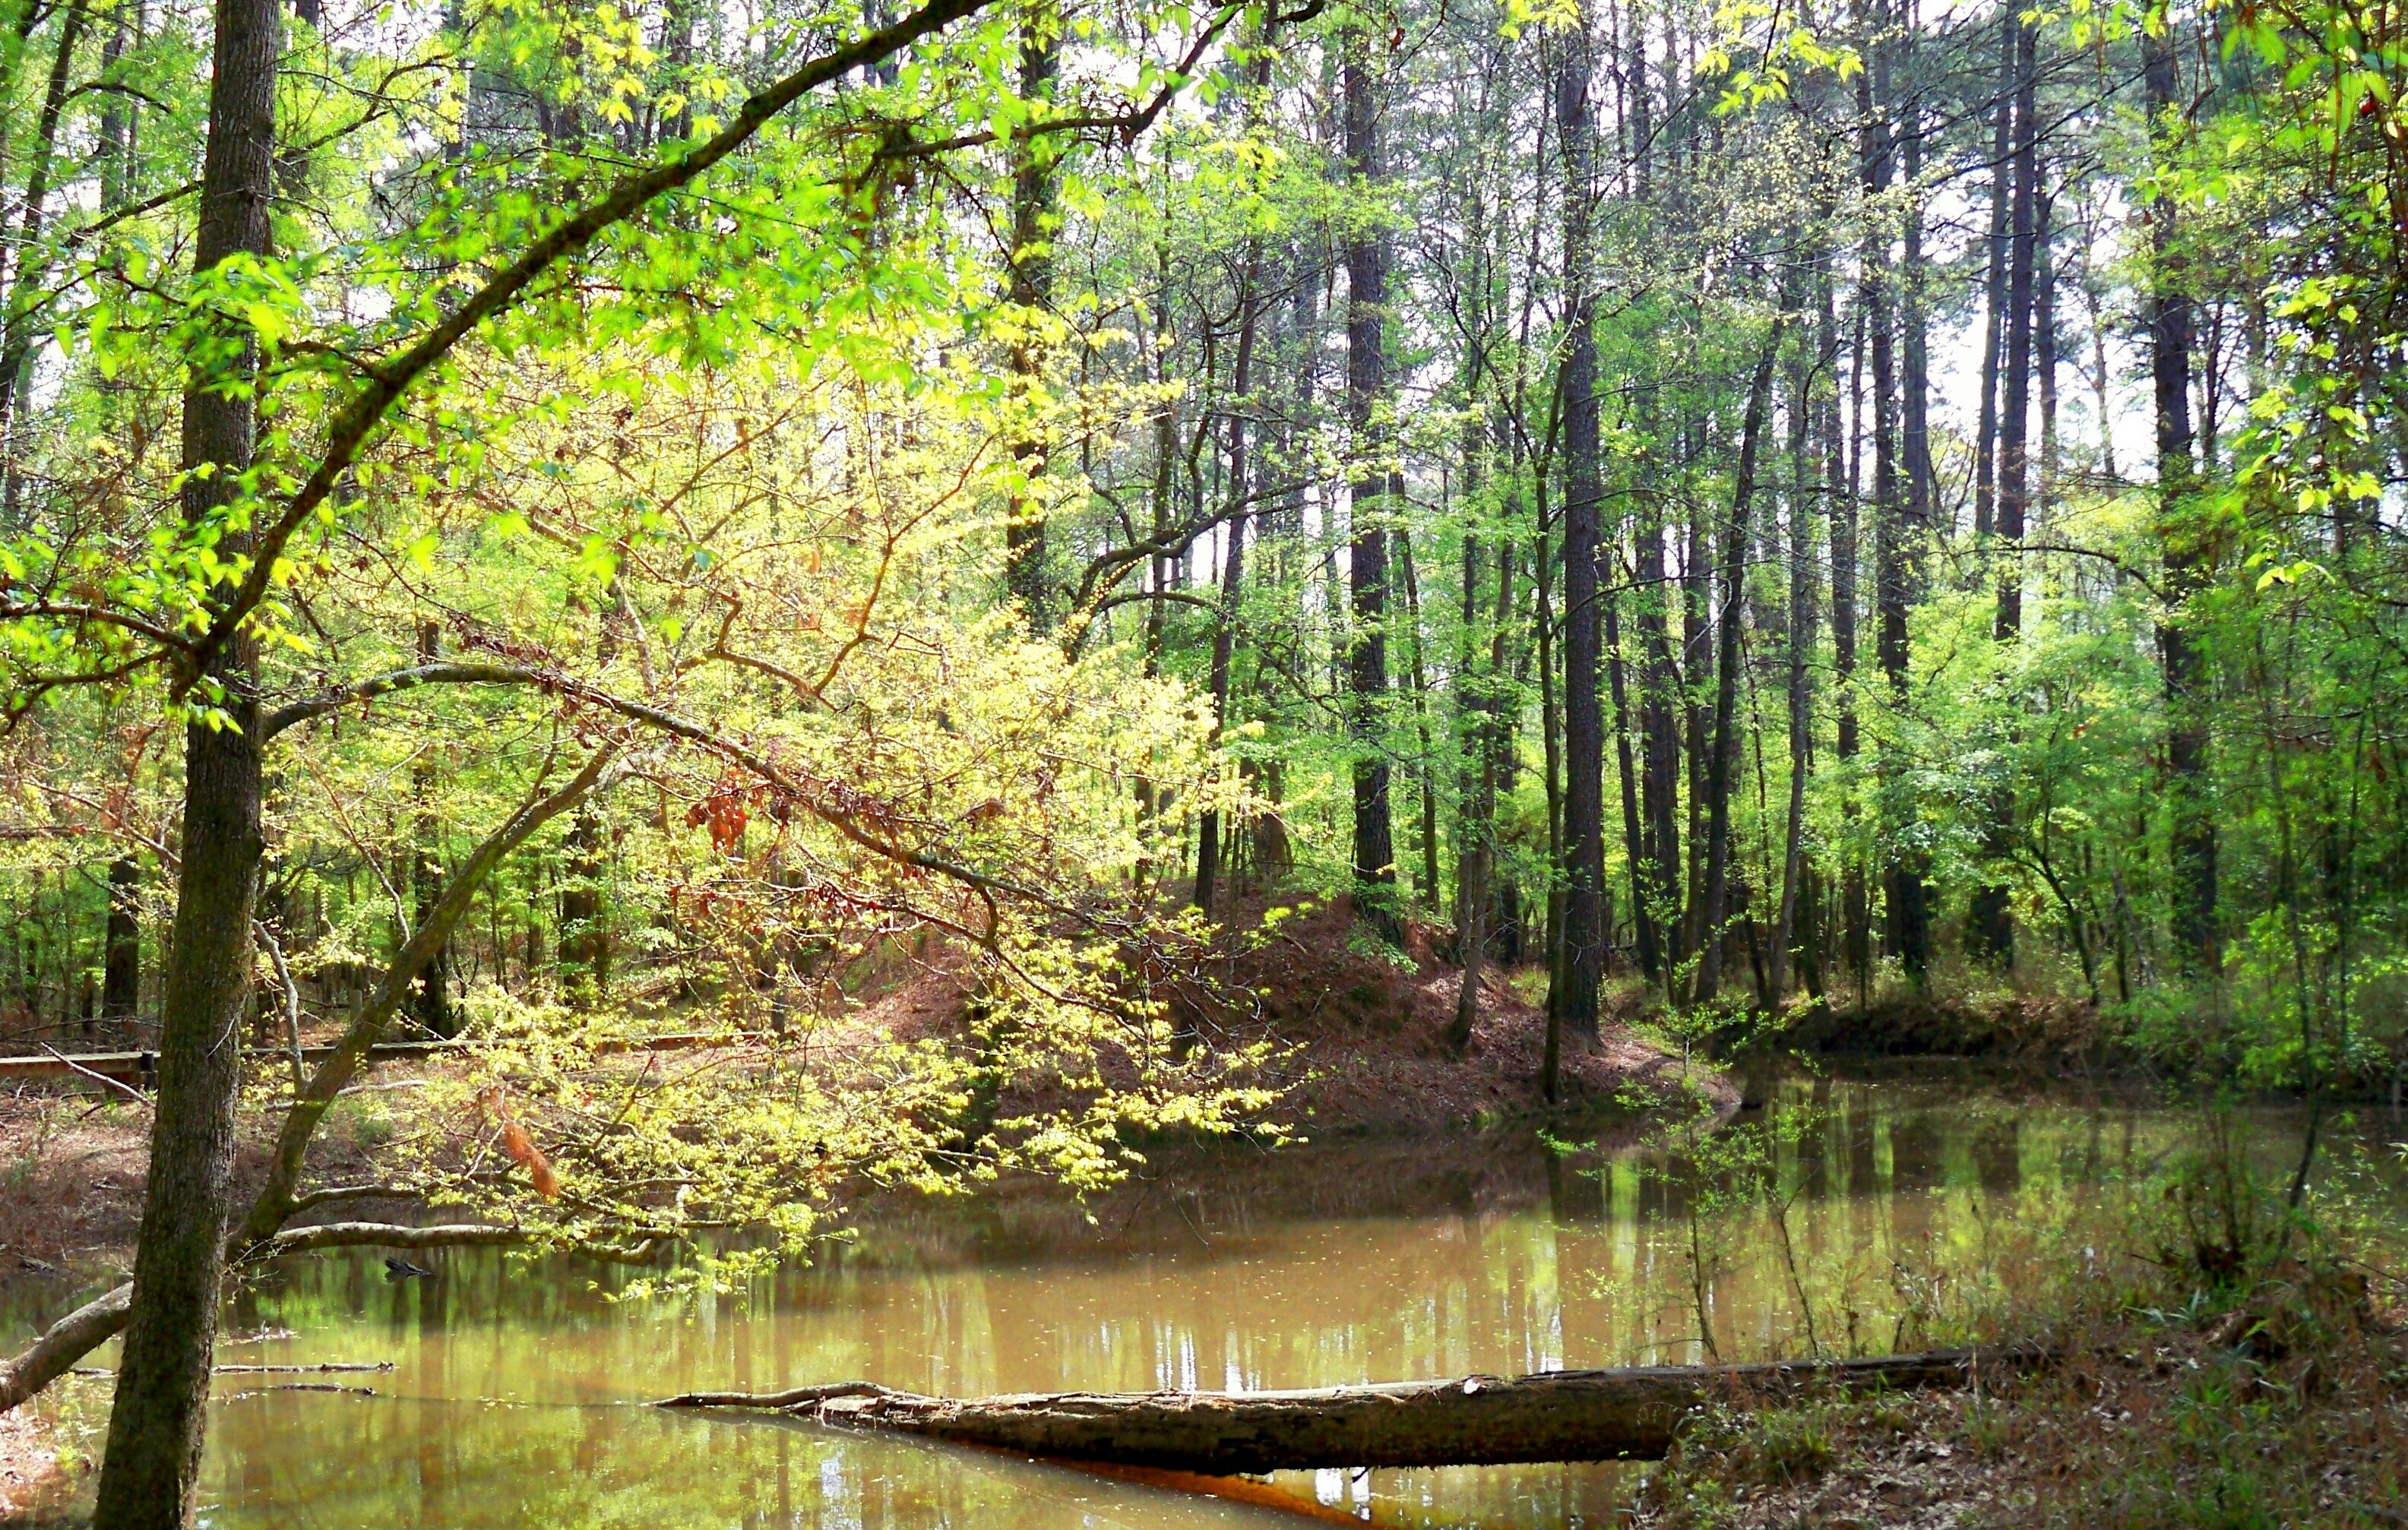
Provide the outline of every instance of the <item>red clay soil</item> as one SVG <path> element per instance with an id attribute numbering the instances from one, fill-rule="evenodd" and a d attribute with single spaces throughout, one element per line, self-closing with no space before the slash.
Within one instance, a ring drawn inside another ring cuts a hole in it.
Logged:
<path id="1" fill-rule="evenodd" d="M 150 1109 L 107 1096 L 76 1098 L 35 1089 L 0 1093 L 0 1286 L 20 1276 L 54 1277 L 86 1266 L 97 1256 L 120 1252 L 130 1245 L 138 1222 L 148 1163 Z"/>
<path id="2" fill-rule="evenodd" d="M 1436 960 L 1431 932 L 1417 925 L 1406 929 L 1410 968 L 1354 939 L 1352 910 L 1344 899 L 1289 919 L 1269 938 L 1241 939 L 1235 964 L 1237 980 L 1261 993 L 1271 1034 L 1302 1047 L 1289 1072 L 1295 1083 L 1287 1101 L 1300 1126 L 1326 1129 L 1407 1130 L 1468 1124 L 1546 1108 L 1541 1087 L 1546 1025 L 1544 1012 L 1517 994 L 1505 973 L 1490 967 L 1484 975 L 1471 1043 L 1462 1058 L 1450 1057 L 1443 1042 L 1461 989 L 1461 969 Z M 1682 1088 L 1682 1061 L 1641 1039 L 1625 1024 L 1609 1021 L 1594 1043 L 1566 1032 L 1560 1064 L 1562 1104 L 1574 1109 L 1608 1104 L 1632 1084 L 1653 1098 L 1668 1097 Z M 1721 1078 L 1699 1070 L 1689 1079 L 1718 1101 L 1729 1089 Z M 1242 930 L 1257 924 L 1260 908 L 1246 908 L 1236 922 Z"/>
<path id="3" fill-rule="evenodd" d="M 1496 968 L 1484 973 L 1472 1040 L 1463 1057 L 1450 1057 L 1443 1041 L 1460 989 L 1461 970 L 1436 959 L 1433 933 L 1418 924 L 1406 930 L 1407 963 L 1380 952 L 1356 937 L 1351 908 L 1343 898 L 1297 912 L 1266 935 L 1260 899 L 1235 910 L 1212 971 L 1220 993 L 1251 994 L 1254 1013 L 1233 1013 L 1226 999 L 1201 1007 L 1204 1031 L 1249 1040 L 1265 1036 L 1288 1049 L 1270 1081 L 1284 1088 L 1272 1118 L 1304 1132 L 1355 1131 L 1394 1132 L 1465 1126 L 1547 1109 L 1541 1087 L 1546 1018 Z M 1574 1111 L 1615 1103 L 1632 1087 L 1651 1100 L 1668 1099 L 1691 1087 L 1717 1105 L 1738 1103 L 1726 1080 L 1702 1068 L 1685 1074 L 1681 1060 L 1640 1038 L 1626 1022 L 1608 1021 L 1594 1043 L 1566 1033 L 1560 1065 L 1563 1106 Z M 870 1008 L 867 1022 L 907 1036 L 958 1035 L 968 990 L 953 965 L 939 958 Z"/>

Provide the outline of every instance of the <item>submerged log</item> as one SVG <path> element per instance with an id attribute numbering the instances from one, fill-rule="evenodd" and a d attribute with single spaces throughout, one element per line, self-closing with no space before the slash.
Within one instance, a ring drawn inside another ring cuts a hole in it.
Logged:
<path id="1" fill-rule="evenodd" d="M 771 1409 L 829 1424 L 887 1430 L 1065 1461 L 1103 1463 L 1219 1476 L 1322 1467 L 1403 1467 L 1656 1458 L 1666 1454 L 1684 1416 L 1711 1401 L 1755 1405 L 1792 1400 L 1816 1389 L 1862 1390 L 1962 1386 L 1988 1375 L 2030 1368 L 2044 1357 L 2037 1351 L 1960 1351 L 1855 1360 L 1554 1372 L 1509 1380 L 1488 1377 L 1252 1393 L 1024 1394 L 968 1399 L 937 1398 L 857 1380 L 769 1394 L 695 1393 L 662 1400 L 662 1408 Z"/>

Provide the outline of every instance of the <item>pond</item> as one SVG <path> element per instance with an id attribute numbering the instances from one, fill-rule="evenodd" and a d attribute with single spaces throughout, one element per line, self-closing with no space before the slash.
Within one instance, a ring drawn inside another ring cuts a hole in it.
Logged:
<path id="1" fill-rule="evenodd" d="M 1268 1155 L 1245 1148 L 1173 1157 L 1087 1208 L 1038 1194 L 873 1208 L 860 1239 L 736 1297 L 614 1303 L 610 1266 L 525 1265 L 480 1250 L 420 1256 L 433 1276 L 390 1282 L 377 1255 L 296 1261 L 236 1304 L 221 1364 L 393 1363 L 389 1372 L 220 1377 L 205 1468 L 205 1523 L 213 1527 L 493 1526 L 999 1527 L 1269 1525 L 1307 1513 L 1400 1525 L 1593 1525 L 1612 1523 L 1644 1467 L 1593 1466 L 1282 1474 L 1289 1509 L 1203 1497 L 1002 1455 L 753 1419 L 660 1413 L 643 1400 L 695 1388 L 761 1390 L 852 1377 L 946 1394 L 1072 1389 L 1262 1389 L 1706 1358 L 1705 1324 L 1725 1358 L 1889 1348 L 1946 1305 L 1977 1253 L 2113 1187 L 2172 1149 L 2177 1119 L 2142 1104 L 1919 1076 L 1778 1083 L 1775 1105 L 1813 1108 L 1805 1131 L 1773 1145 L 1769 1177 L 1787 1213 L 1701 1199 L 1609 1141 L 1565 1158 L 1526 1127 L 1428 1140 L 1339 1140 Z M 2270 1118 L 2257 1139 L 2279 1144 L 2295 1123 Z"/>

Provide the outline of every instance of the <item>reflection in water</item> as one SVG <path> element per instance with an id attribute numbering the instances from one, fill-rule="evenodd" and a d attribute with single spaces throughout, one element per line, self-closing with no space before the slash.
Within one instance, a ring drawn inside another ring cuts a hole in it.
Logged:
<path id="1" fill-rule="evenodd" d="M 681 1307 L 608 1301 L 614 1269 L 531 1268 L 477 1251 L 431 1257 L 433 1278 L 388 1284 L 375 1257 L 300 1262 L 231 1314 L 235 1331 L 293 1330 L 224 1349 L 226 1362 L 394 1361 L 392 1373 L 327 1379 L 375 1392 L 265 1390 L 252 1378 L 222 1378 L 206 1470 L 209 1526 L 1062 1526 L 1271 1524 L 1283 1515 L 997 1455 L 753 1421 L 662 1415 L 638 1400 L 695 1387 L 755 1389 L 859 1377 L 939 1393 L 1147 1388 L 1255 1389 L 1701 1358 L 1684 1196 L 1634 1155 L 1588 1155 L 1567 1169 L 1522 1136 L 1428 1143 L 1354 1143 L 1181 1165 L 1083 1211 L 1040 1196 L 885 1209 L 854 1246 L 736 1297 Z M 1775 1155 L 1794 1256 L 1761 1210 L 1710 1217 L 1715 1271 L 1703 1298 L 1726 1355 L 1802 1351 L 1793 1263 L 1819 1309 L 1826 1345 L 1886 1350 L 1898 1333 L 1899 1270 L 1950 1244 L 1976 1245 L 2015 1216 L 2091 1194 L 2165 1150 L 2172 1122 L 2147 1110 L 2051 1105 L 1918 1086 L 1799 1085 L 1824 1109 L 1817 1129 Z M 1630 1467 L 1555 1466 L 1281 1476 L 1300 1501 L 1391 1524 L 1567 1525 L 1609 1523 L 1636 1480 Z"/>

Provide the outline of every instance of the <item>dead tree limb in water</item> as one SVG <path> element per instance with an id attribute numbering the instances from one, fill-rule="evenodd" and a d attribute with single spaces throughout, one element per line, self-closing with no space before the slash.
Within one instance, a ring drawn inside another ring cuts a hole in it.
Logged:
<path id="1" fill-rule="evenodd" d="M 934 1398 L 856 1380 L 769 1394 L 695 1393 L 662 1400 L 662 1408 L 762 1408 L 829 1424 L 884 1429 L 1043 1457 L 1217 1475 L 1330 1467 L 1488 1465 L 1662 1457 L 1689 1411 L 1711 1401 L 1777 1402 L 1826 1386 L 1855 1390 L 1965 1385 L 1985 1372 L 2025 1371 L 2046 1358 L 2038 1351 L 1965 1351 L 1842 1361 L 1555 1372 L 1508 1380 L 1486 1377 L 1257 1393 L 1024 1394 L 972 1399 Z"/>

